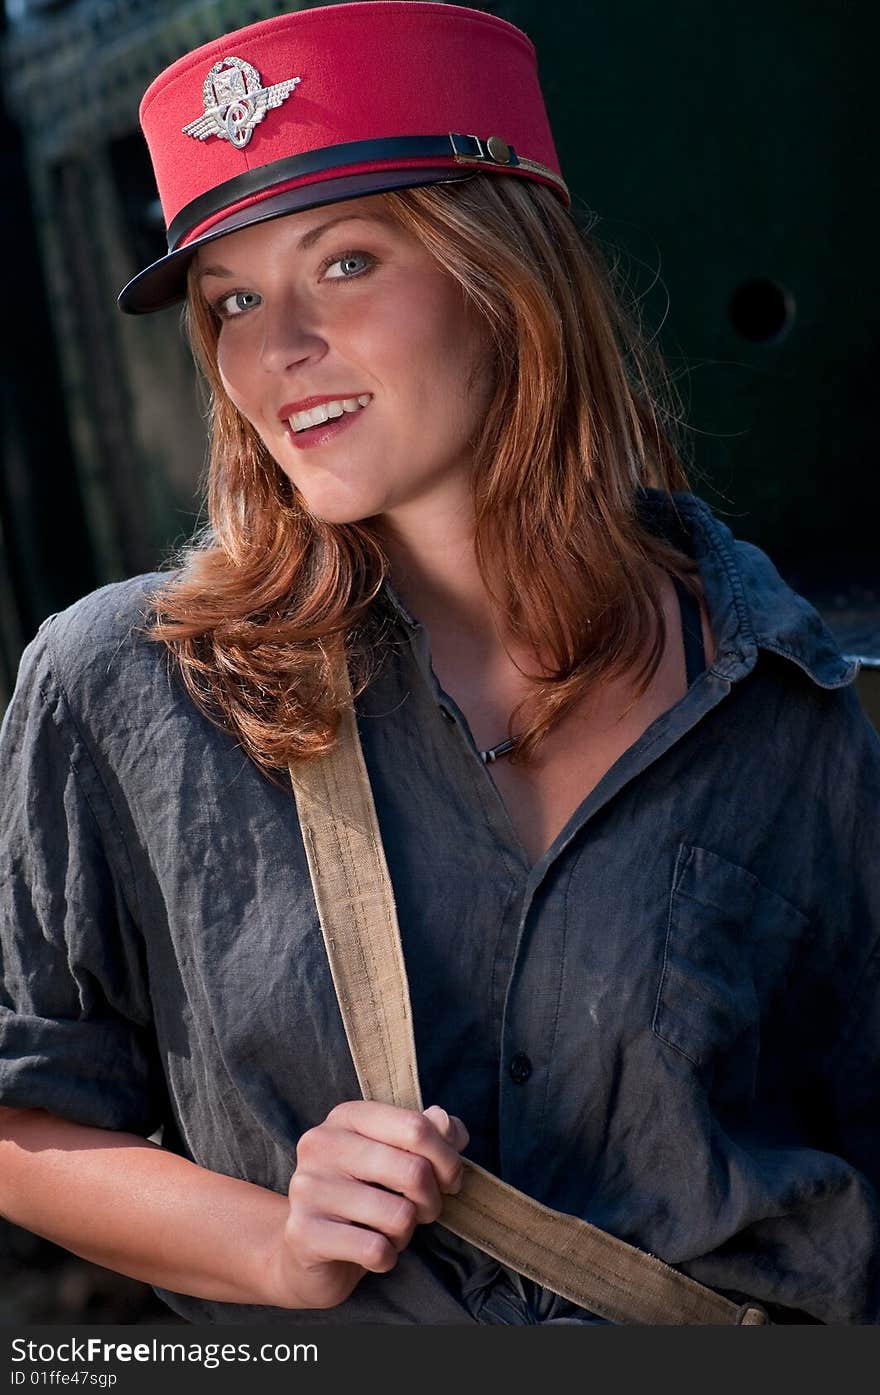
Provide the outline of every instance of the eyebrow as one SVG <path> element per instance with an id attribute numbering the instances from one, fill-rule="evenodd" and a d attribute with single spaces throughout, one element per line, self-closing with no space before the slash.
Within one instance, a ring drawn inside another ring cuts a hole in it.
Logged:
<path id="1" fill-rule="evenodd" d="M 297 243 L 297 251 L 308 251 L 327 231 L 341 223 L 352 221 L 380 221 L 379 219 L 359 214 L 348 214 L 335 217 L 305 233 Z M 212 264 L 199 270 L 200 278 L 211 276 L 218 277 L 233 277 L 237 274 L 220 264 Z"/>

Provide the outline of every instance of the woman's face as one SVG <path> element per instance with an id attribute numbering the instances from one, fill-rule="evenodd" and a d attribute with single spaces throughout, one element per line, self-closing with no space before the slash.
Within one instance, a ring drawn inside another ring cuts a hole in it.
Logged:
<path id="1" fill-rule="evenodd" d="M 336 524 L 433 507 L 446 498 L 459 501 L 469 481 L 473 442 L 491 398 L 490 360 L 473 312 L 467 309 L 462 291 L 409 232 L 392 221 L 379 197 L 367 197 L 286 216 L 232 233 L 199 251 L 200 289 L 221 319 L 217 363 L 226 392 L 317 517 Z"/>

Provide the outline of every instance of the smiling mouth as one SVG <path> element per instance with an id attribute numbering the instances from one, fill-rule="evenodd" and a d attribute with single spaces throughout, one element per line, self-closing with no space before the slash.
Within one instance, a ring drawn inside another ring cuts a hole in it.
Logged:
<path id="1" fill-rule="evenodd" d="M 336 399 L 319 405 L 302 412 L 292 414 L 287 420 L 287 424 L 294 435 L 323 424 L 330 420 L 341 418 L 345 414 L 354 414 L 366 407 L 372 399 L 372 394 L 363 394 L 355 398 Z"/>

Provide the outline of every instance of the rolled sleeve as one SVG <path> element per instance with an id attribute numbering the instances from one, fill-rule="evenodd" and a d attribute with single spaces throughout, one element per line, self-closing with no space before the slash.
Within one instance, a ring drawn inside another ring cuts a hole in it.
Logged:
<path id="1" fill-rule="evenodd" d="M 149 1136 L 165 1121 L 167 1100 L 153 1032 L 142 941 L 120 869 L 125 857 L 113 832 L 109 800 L 101 807 L 100 784 L 72 717 L 67 697 L 54 675 L 49 652 L 50 621 L 46 621 L 23 656 L 16 688 L 0 733 L 0 1104 L 43 1109 L 76 1122 Z"/>

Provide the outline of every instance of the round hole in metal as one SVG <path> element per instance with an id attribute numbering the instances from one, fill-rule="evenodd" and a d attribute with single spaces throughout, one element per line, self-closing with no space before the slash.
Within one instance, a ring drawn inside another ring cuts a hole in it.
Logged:
<path id="1" fill-rule="evenodd" d="M 742 338 L 754 343 L 765 343 L 781 339 L 790 329 L 795 319 L 795 302 L 793 296 L 780 284 L 768 278 L 753 278 L 739 285 L 731 295 L 728 308 L 731 325 L 736 333 Z"/>

